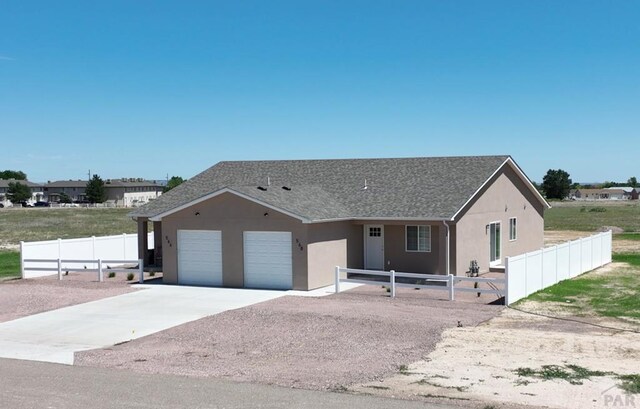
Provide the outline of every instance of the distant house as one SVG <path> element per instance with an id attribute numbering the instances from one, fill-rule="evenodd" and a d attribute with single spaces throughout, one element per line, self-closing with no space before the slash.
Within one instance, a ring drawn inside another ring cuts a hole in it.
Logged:
<path id="1" fill-rule="evenodd" d="M 137 207 L 157 198 L 162 194 L 163 188 L 164 187 L 154 181 L 150 181 L 139 178 L 123 178 L 119 179 L 108 179 L 104 182 L 107 194 L 107 202 L 112 203 L 118 207 Z"/>
<path id="2" fill-rule="evenodd" d="M 106 203 L 116 207 L 134 207 L 139 206 L 159 197 L 162 193 L 163 187 L 158 183 L 140 178 L 123 178 L 119 179 L 109 179 L 105 180 L 105 189 L 107 197 Z M 60 202 L 61 195 L 65 194 L 69 196 L 73 202 L 81 202 L 86 200 L 86 187 L 88 182 L 84 180 L 53 181 L 44 186 L 48 202 Z"/>
<path id="3" fill-rule="evenodd" d="M 608 188 L 606 189 L 576 189 L 574 196 L 576 200 L 592 201 L 599 200 L 628 200 L 627 193 L 623 189 L 617 188 Z"/>
<path id="4" fill-rule="evenodd" d="M 80 202 L 86 200 L 86 195 L 85 193 L 87 182 L 86 180 L 66 180 L 60 181 L 48 182 L 44 187 L 44 191 L 47 201 L 55 203 L 61 201 L 61 196 L 66 195 L 74 202 Z"/>
<path id="5" fill-rule="evenodd" d="M 359 269 L 463 275 L 472 260 L 477 260 L 483 272 L 504 263 L 505 257 L 543 248 L 544 211 L 550 206 L 510 156 L 457 157 L 220 162 L 150 203 L 131 212 L 138 224 L 139 257 L 162 264 L 164 282 L 171 284 L 308 290 L 332 284 L 335 265 Z M 147 253 L 148 223 L 154 223 L 154 253 Z"/>
<path id="6" fill-rule="evenodd" d="M 32 194 L 31 198 L 27 200 L 27 203 L 32 204 L 39 201 L 43 200 L 45 195 L 44 192 L 44 188 L 43 184 L 34 183 L 26 180 L 4 179 L 0 179 L 0 203 L 5 207 L 13 206 L 14 205 L 7 197 L 10 182 L 11 183 L 18 183 L 25 184 L 30 187 Z"/>
<path id="7" fill-rule="evenodd" d="M 639 196 L 639 193 L 638 188 L 630 187 L 631 186 L 627 187 L 614 187 L 604 189 L 606 190 L 623 190 L 624 192 L 624 199 L 631 200 L 638 200 Z"/>

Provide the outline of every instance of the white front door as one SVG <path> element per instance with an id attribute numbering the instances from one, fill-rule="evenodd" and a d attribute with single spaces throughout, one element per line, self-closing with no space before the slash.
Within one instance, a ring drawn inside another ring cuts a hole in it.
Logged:
<path id="1" fill-rule="evenodd" d="M 501 226 L 500 222 L 495 222 L 490 224 L 490 265 L 499 265 L 501 262 Z"/>
<path id="2" fill-rule="evenodd" d="M 383 225 L 365 225 L 365 269 L 380 270 L 384 270 L 384 230 Z"/>

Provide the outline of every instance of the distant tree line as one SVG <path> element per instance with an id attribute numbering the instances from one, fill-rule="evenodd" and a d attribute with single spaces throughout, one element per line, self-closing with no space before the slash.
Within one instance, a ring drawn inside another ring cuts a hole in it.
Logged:
<path id="1" fill-rule="evenodd" d="M 607 181 L 599 184 L 586 184 L 574 183 L 570 177 L 569 173 L 561 169 L 549 169 L 543 179 L 542 184 L 533 183 L 536 188 L 548 199 L 557 199 L 561 200 L 567 198 L 571 190 L 576 189 L 583 189 L 593 188 L 597 189 L 615 187 L 631 187 L 635 188 L 639 187 L 638 181 L 635 176 L 630 177 L 626 182 L 611 182 Z"/>

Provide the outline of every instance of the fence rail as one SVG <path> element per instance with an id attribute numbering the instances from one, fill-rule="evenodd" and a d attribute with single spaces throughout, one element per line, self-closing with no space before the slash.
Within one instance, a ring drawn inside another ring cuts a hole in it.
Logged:
<path id="1" fill-rule="evenodd" d="M 448 291 L 448 299 L 451 301 L 455 300 L 455 291 L 470 292 L 474 292 L 480 294 L 492 294 L 501 296 L 505 295 L 506 279 L 482 277 L 459 277 L 451 275 L 442 275 L 411 273 L 391 271 L 378 271 L 344 268 L 336 265 L 335 270 L 335 293 L 340 292 L 340 283 L 355 283 L 369 285 L 382 285 L 390 287 L 390 294 L 392 298 L 396 298 L 396 288 L 421 288 L 433 290 Z M 493 288 L 471 288 L 456 286 L 456 284 L 465 282 L 480 283 L 486 283 Z M 382 277 L 387 277 L 387 280 L 370 280 L 358 278 L 349 278 L 348 274 L 358 274 Z M 423 280 L 425 284 L 398 282 L 397 278 L 411 278 Z M 429 283 L 442 283 L 440 284 L 427 284 Z M 496 287 L 501 284 L 502 288 Z"/>
<path id="2" fill-rule="evenodd" d="M 32 264 L 45 263 L 50 264 L 55 262 L 56 267 L 35 267 L 31 265 L 24 267 L 24 271 L 51 272 L 50 276 L 57 272 L 58 280 L 62 280 L 63 276 L 63 271 L 86 272 L 98 273 L 98 282 L 104 282 L 104 273 L 115 272 L 113 273 L 123 272 L 130 273 L 134 272 L 138 272 L 139 284 L 144 282 L 143 259 L 133 260 L 115 260 L 91 259 L 87 260 L 59 259 L 26 259 L 22 261 Z M 98 268 L 85 268 L 69 267 L 68 264 L 89 264 L 87 263 L 96 264 Z M 124 267 L 126 264 L 136 265 L 136 269 Z M 110 267 L 109 264 L 120 264 L 122 266 Z M 63 267 L 63 263 L 68 265 Z"/>

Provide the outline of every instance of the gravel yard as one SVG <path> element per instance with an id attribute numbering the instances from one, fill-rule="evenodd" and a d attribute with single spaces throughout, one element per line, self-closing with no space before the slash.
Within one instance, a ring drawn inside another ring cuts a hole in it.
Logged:
<path id="1" fill-rule="evenodd" d="M 96 273 L 75 273 L 71 272 L 59 282 L 57 275 L 31 279 L 23 279 L 9 280 L 0 282 L 0 322 L 3 322 L 38 313 L 127 293 L 135 290 L 130 284 L 138 281 L 127 282 L 125 273 L 119 273 L 113 278 L 105 278 L 103 283 L 98 282 Z"/>
<path id="2" fill-rule="evenodd" d="M 398 371 L 400 367 L 421 359 L 433 350 L 445 329 L 459 326 L 474 326 L 495 316 L 503 307 L 476 303 L 440 301 L 427 296 L 424 292 L 407 289 L 398 290 L 398 298 L 392 299 L 378 286 L 364 286 L 341 294 L 318 298 L 287 296 L 245 308 L 225 312 L 110 348 L 76 353 L 76 365 L 123 368 L 146 373 L 165 373 L 209 377 L 221 377 L 236 381 L 257 382 L 284 386 L 323 390 L 341 390 L 350 385 L 380 379 Z"/>

